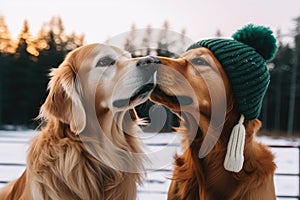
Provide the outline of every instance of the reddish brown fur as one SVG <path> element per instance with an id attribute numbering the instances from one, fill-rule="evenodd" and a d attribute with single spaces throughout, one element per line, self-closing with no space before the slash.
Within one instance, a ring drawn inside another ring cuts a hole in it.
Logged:
<path id="1" fill-rule="evenodd" d="M 151 97 L 152 101 L 167 106 L 182 117 L 180 128 L 177 131 L 183 134 L 184 140 L 183 145 L 185 152 L 179 156 L 175 156 L 175 167 L 170 188 L 168 194 L 168 200 L 194 200 L 198 199 L 205 200 L 275 200 L 275 195 L 273 179 L 274 172 L 276 167 L 274 163 L 274 157 L 267 147 L 255 140 L 255 135 L 261 126 L 260 120 L 255 119 L 244 123 L 246 130 L 246 137 L 244 155 L 245 159 L 243 169 L 237 173 L 226 171 L 223 166 L 229 138 L 232 128 L 238 121 L 240 115 L 236 108 L 227 77 L 220 64 L 211 52 L 207 49 L 203 48 L 199 48 L 187 52 L 177 59 L 160 58 L 163 64 L 168 68 L 174 69 L 182 74 L 194 89 L 199 107 L 179 107 L 162 94 L 154 92 Z M 211 107 L 210 97 L 205 84 L 213 84 L 219 76 L 214 76 L 214 80 L 206 80 L 197 73 L 193 72 L 198 70 L 203 74 L 210 70 L 207 66 L 205 69 L 195 69 L 197 66 L 190 65 L 190 59 L 195 57 L 196 54 L 205 57 L 213 69 L 218 69 L 221 75 L 221 80 L 224 84 L 226 92 L 227 108 L 224 124 L 221 134 L 215 146 L 204 158 L 200 159 L 198 154 L 204 138 L 207 133 L 211 115 L 210 111 Z M 164 83 L 164 73 L 171 74 L 163 69 L 157 73 L 162 73 L 161 81 L 158 78 L 158 84 L 163 88 L 169 85 Z M 195 138 L 191 141 L 189 140 L 193 124 L 197 125 L 199 129 Z M 195 122 L 195 117 L 193 111 L 201 110 L 199 121 Z M 179 85 L 173 87 L 174 90 L 182 91 Z M 175 95 L 185 95 L 183 92 Z"/>

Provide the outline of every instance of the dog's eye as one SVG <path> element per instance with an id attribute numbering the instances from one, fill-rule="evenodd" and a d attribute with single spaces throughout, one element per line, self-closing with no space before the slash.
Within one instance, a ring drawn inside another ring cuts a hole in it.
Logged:
<path id="1" fill-rule="evenodd" d="M 101 59 L 97 62 L 96 67 L 103 67 L 112 65 L 116 62 L 115 61 L 113 58 L 106 56 L 107 57 L 99 58 Z"/>
<path id="2" fill-rule="evenodd" d="M 205 60 L 202 58 L 198 58 L 200 57 L 196 58 L 193 58 L 191 61 L 192 64 L 195 65 L 204 65 L 209 66 L 209 63 Z"/>

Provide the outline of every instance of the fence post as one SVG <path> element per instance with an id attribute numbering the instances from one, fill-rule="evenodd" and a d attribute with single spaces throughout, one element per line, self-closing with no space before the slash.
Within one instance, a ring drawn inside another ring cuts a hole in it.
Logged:
<path id="1" fill-rule="evenodd" d="M 298 145 L 298 200 L 300 200 L 300 145 Z"/>

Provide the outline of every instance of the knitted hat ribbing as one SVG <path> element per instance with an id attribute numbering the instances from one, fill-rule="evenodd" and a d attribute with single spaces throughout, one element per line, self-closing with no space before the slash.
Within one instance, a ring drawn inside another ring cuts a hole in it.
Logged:
<path id="1" fill-rule="evenodd" d="M 219 61 L 227 74 L 234 96 L 237 105 L 239 110 L 245 117 L 245 119 L 249 120 L 257 118 L 260 114 L 263 98 L 270 82 L 270 75 L 266 65 L 266 62 L 271 60 L 274 56 L 277 49 L 275 37 L 270 29 L 262 26 L 247 25 L 242 29 L 233 34 L 233 39 L 221 39 L 217 38 L 213 39 L 202 40 L 190 46 L 187 50 L 203 47 L 210 49 Z"/>

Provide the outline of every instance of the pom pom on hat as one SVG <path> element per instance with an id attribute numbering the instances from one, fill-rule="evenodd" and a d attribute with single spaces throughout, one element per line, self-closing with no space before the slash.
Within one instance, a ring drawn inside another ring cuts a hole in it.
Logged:
<path id="1" fill-rule="evenodd" d="M 262 26 L 254 26 L 253 24 L 249 24 L 236 32 L 232 36 L 232 38 L 240 42 L 252 47 L 267 61 L 269 61 L 273 59 L 277 50 L 276 40 L 274 36 L 273 37 L 272 32 L 269 28 Z"/>

